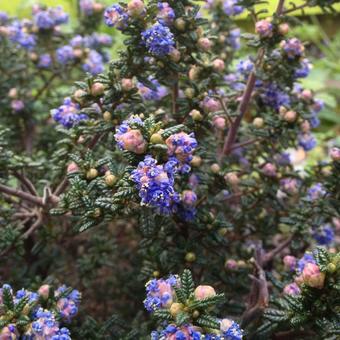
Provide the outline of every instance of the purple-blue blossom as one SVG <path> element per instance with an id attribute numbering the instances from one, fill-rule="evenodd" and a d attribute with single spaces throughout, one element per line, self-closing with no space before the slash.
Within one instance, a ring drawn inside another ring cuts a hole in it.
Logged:
<path id="1" fill-rule="evenodd" d="M 147 295 L 144 301 L 144 306 L 148 312 L 153 312 L 158 309 L 166 308 L 170 307 L 171 303 L 173 302 L 175 293 L 174 288 L 179 284 L 178 280 L 174 275 L 170 275 L 167 279 L 154 279 L 149 281 L 146 285 L 146 289 Z"/>
<path id="2" fill-rule="evenodd" d="M 240 14 L 244 11 L 244 7 L 241 6 L 239 0 L 224 0 L 223 3 L 223 9 L 226 15 L 231 16 L 235 16 Z"/>
<path id="3" fill-rule="evenodd" d="M 103 58 L 101 54 L 94 50 L 91 50 L 88 54 L 88 55 L 82 67 L 85 72 L 88 72 L 92 74 L 92 75 L 96 75 L 103 72 L 104 71 L 104 67 Z"/>
<path id="4" fill-rule="evenodd" d="M 157 15 L 158 20 L 163 24 L 168 25 L 169 25 L 174 21 L 175 17 L 175 13 L 174 11 L 167 2 L 158 2 L 158 4 L 157 6 L 159 11 Z"/>
<path id="5" fill-rule="evenodd" d="M 180 196 L 176 191 L 174 187 L 174 177 L 177 171 L 176 163 L 172 165 L 170 161 L 163 165 L 159 165 L 156 160 L 149 155 L 147 155 L 138 165 L 137 169 L 131 173 L 131 179 L 136 185 L 139 192 L 139 196 L 141 199 L 141 205 L 143 205 L 156 208 L 159 213 L 164 214 L 171 214 L 174 210 L 174 204 L 180 202 Z"/>
<path id="6" fill-rule="evenodd" d="M 57 49 L 56 54 L 56 59 L 60 64 L 64 65 L 71 62 L 75 59 L 74 52 L 72 46 L 68 45 L 66 45 Z"/>
<path id="7" fill-rule="evenodd" d="M 127 25 L 127 24 L 129 17 L 124 8 L 118 4 L 114 4 L 106 9 L 104 13 L 104 19 L 107 26 L 111 27 L 115 27 L 120 30 L 124 29 Z"/>
<path id="8" fill-rule="evenodd" d="M 139 82 L 137 83 L 137 87 L 140 95 L 142 96 L 144 100 L 151 101 L 156 101 L 160 100 L 165 96 L 166 96 L 168 92 L 166 87 L 161 85 L 156 79 L 150 78 L 149 77 L 149 81 L 153 84 L 152 88 Z"/>
<path id="9" fill-rule="evenodd" d="M 326 225 L 321 226 L 318 228 L 313 229 L 312 233 L 312 237 L 315 239 L 319 246 L 320 245 L 328 245 L 332 243 L 334 239 L 335 235 L 333 227 L 329 224 L 324 224 Z"/>
<path id="10" fill-rule="evenodd" d="M 148 29 L 142 32 L 142 40 L 149 52 L 151 54 L 158 57 L 163 57 L 169 54 L 175 45 L 174 36 L 168 27 L 160 23 L 156 23 Z"/>
<path id="11" fill-rule="evenodd" d="M 39 60 L 37 66 L 40 68 L 50 68 L 52 64 L 52 58 L 50 54 L 46 53 L 39 56 Z"/>
<path id="12" fill-rule="evenodd" d="M 80 112 L 80 108 L 79 104 L 75 103 L 70 99 L 72 98 L 65 98 L 64 101 L 63 105 L 56 109 L 51 110 L 51 114 L 53 119 L 57 122 L 61 124 L 66 128 L 70 128 L 77 124 L 81 121 L 89 119 L 87 118 L 89 117 L 85 114 Z"/>
<path id="13" fill-rule="evenodd" d="M 317 142 L 315 138 L 312 134 L 308 133 L 303 133 L 305 134 L 299 134 L 298 139 L 298 143 L 305 151 L 309 151 L 313 149 L 317 144 Z"/>

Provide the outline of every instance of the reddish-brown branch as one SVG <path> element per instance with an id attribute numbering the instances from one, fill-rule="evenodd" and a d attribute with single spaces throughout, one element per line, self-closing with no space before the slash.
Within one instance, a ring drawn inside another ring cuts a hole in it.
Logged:
<path id="1" fill-rule="evenodd" d="M 14 189 L 6 186 L 2 184 L 0 184 L 0 192 L 2 192 L 11 196 L 15 196 L 35 204 L 39 206 L 43 206 L 44 205 L 41 197 L 34 196 L 18 189 Z"/>
<path id="2" fill-rule="evenodd" d="M 309 5 L 307 4 L 309 3 L 305 3 L 305 4 L 300 5 L 286 10 L 281 13 L 284 15 L 286 15 L 293 12 L 298 10 L 302 10 Z"/>
<path id="3" fill-rule="evenodd" d="M 27 177 L 15 170 L 14 169 L 13 174 L 16 178 L 20 180 L 20 181 L 31 194 L 35 196 L 38 196 L 36 189 L 33 184 Z"/>
<path id="4" fill-rule="evenodd" d="M 286 240 L 284 241 L 275 248 L 269 252 L 264 256 L 263 262 L 263 266 L 267 265 L 271 260 L 288 246 L 289 246 L 293 239 L 293 236 L 291 236 Z"/>

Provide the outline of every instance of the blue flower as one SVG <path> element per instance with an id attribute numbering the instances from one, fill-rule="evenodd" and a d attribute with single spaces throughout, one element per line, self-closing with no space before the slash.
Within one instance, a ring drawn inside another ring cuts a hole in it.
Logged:
<path id="1" fill-rule="evenodd" d="M 74 52 L 72 46 L 68 45 L 66 45 L 57 49 L 56 54 L 56 59 L 60 64 L 64 65 L 68 63 L 73 61 L 75 59 Z"/>
<path id="2" fill-rule="evenodd" d="M 37 66 L 40 68 L 47 68 L 51 67 L 52 63 L 52 59 L 50 55 L 50 54 L 45 53 L 47 54 L 44 54 L 40 55 L 39 60 Z"/>
<path id="3" fill-rule="evenodd" d="M 175 17 L 175 13 L 173 9 L 171 8 L 167 2 L 158 2 L 158 4 L 157 6 L 159 11 L 157 15 L 158 21 L 162 23 L 163 24 L 168 25 L 172 23 L 174 21 Z"/>
<path id="4" fill-rule="evenodd" d="M 92 75 L 96 75 L 104 71 L 103 56 L 94 50 L 91 50 L 88 55 L 82 67 L 85 72 L 88 72 L 92 74 Z"/>
<path id="5" fill-rule="evenodd" d="M 301 147 L 306 151 L 309 151 L 313 149 L 317 144 L 317 142 L 313 135 L 309 133 L 304 133 L 306 134 L 300 134 L 298 138 L 298 142 Z"/>
<path id="6" fill-rule="evenodd" d="M 331 225 L 330 224 L 326 224 L 315 230 L 314 231 L 312 234 L 313 238 L 317 241 L 318 245 L 329 245 L 334 239 L 335 234 L 333 229 Z"/>
<path id="7" fill-rule="evenodd" d="M 52 29 L 56 26 L 62 24 L 67 23 L 69 18 L 67 13 L 64 12 L 61 7 L 54 7 L 56 8 L 51 8 L 45 9 L 39 8 L 34 11 L 33 15 L 33 19 L 35 24 L 38 28 L 47 30 L 48 29 Z"/>
<path id="8" fill-rule="evenodd" d="M 304 268 L 307 263 L 311 263 L 315 264 L 316 262 L 313 255 L 309 253 L 305 253 L 302 258 L 298 261 L 296 270 L 298 275 L 300 275 L 303 271 Z"/>
<path id="9" fill-rule="evenodd" d="M 32 34 L 27 33 L 26 30 L 25 24 L 23 24 L 18 21 L 14 21 L 9 28 L 9 35 L 11 40 L 16 43 L 20 46 L 28 50 L 30 50 L 34 47 L 36 46 L 36 37 Z"/>
<path id="10" fill-rule="evenodd" d="M 131 178 L 136 184 L 141 200 L 141 205 L 144 205 L 156 208 L 162 214 L 168 214 L 173 212 L 174 203 L 179 202 L 180 198 L 179 194 L 174 190 L 174 177 L 177 169 L 168 166 L 168 164 L 162 165 L 157 165 L 157 161 L 148 154 L 143 161 L 139 163 L 137 169 L 132 172 Z"/>
<path id="11" fill-rule="evenodd" d="M 168 279 L 154 279 L 150 281 L 146 284 L 146 288 L 147 296 L 144 301 L 144 305 L 148 312 L 153 312 L 158 309 L 163 308 L 169 307 L 173 301 L 175 292 L 173 288 L 178 285 L 178 280 L 175 276 L 171 275 Z"/>
<path id="12" fill-rule="evenodd" d="M 324 187 L 321 183 L 316 183 L 308 189 L 307 194 L 307 199 L 311 201 L 314 201 L 323 197 L 326 195 L 326 191 Z"/>
<path id="13" fill-rule="evenodd" d="M 150 80 L 153 85 L 153 89 L 139 82 L 137 83 L 137 87 L 139 91 L 139 93 L 143 98 L 144 100 L 148 100 L 157 101 L 161 99 L 165 96 L 167 95 L 167 88 L 161 85 L 160 84 L 157 80 L 149 77 L 149 82 Z"/>
<path id="14" fill-rule="evenodd" d="M 254 68 L 254 64 L 250 59 L 246 59 L 244 60 L 240 60 L 236 66 L 236 68 L 237 72 L 247 77 L 253 69 Z"/>
<path id="15" fill-rule="evenodd" d="M 71 128 L 72 127 L 78 123 L 83 120 L 87 120 L 88 116 L 85 114 L 78 112 L 80 111 L 80 107 L 77 103 L 71 102 L 73 101 L 69 98 L 65 98 L 64 101 L 63 105 L 56 109 L 51 110 L 51 114 L 54 120 L 58 122 L 67 128 Z"/>
<path id="16" fill-rule="evenodd" d="M 304 59 L 300 62 L 300 66 L 299 68 L 295 70 L 295 78 L 306 78 L 309 74 L 312 67 L 312 66 L 309 60 L 308 59 Z"/>
<path id="17" fill-rule="evenodd" d="M 153 56 L 163 57 L 169 54 L 175 45 L 174 37 L 169 28 L 161 23 L 157 23 L 142 33 L 142 39 L 144 43 L 150 54 L 155 55 Z"/>
<path id="18" fill-rule="evenodd" d="M 264 103 L 265 104 L 275 109 L 279 109 L 280 106 L 289 106 L 290 102 L 290 98 L 288 94 L 281 90 L 277 84 L 273 83 L 269 83 L 263 87 L 261 95 L 261 98 Z"/>
<path id="19" fill-rule="evenodd" d="M 239 4 L 239 0 L 224 0 L 223 3 L 223 9 L 225 13 L 229 16 L 235 16 L 240 14 L 244 11 L 244 7 L 240 6 Z"/>
<path id="20" fill-rule="evenodd" d="M 107 8 L 104 13 L 104 17 L 106 25 L 110 27 L 115 27 L 120 30 L 124 29 L 127 25 L 127 22 L 129 18 L 128 14 L 126 12 L 122 6 L 115 4 L 110 7 Z"/>
<path id="21" fill-rule="evenodd" d="M 228 340 L 241 340 L 243 337 L 243 331 L 240 327 L 235 321 L 228 319 L 224 319 L 220 321 L 220 328 L 222 333 L 223 339 Z"/>

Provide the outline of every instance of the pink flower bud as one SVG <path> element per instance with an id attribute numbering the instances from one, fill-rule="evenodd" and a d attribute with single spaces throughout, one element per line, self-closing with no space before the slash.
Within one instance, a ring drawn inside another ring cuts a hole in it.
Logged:
<path id="1" fill-rule="evenodd" d="M 340 148 L 334 147 L 330 150 L 330 157 L 331 157 L 333 161 L 340 161 Z"/>
<path id="2" fill-rule="evenodd" d="M 262 169 L 263 174 L 269 177 L 276 177 L 277 173 L 276 174 L 277 169 L 275 165 L 271 163 L 266 163 Z"/>
<path id="3" fill-rule="evenodd" d="M 182 200 L 185 205 L 190 206 L 194 206 L 197 200 L 197 196 L 195 192 L 190 190 L 184 190 L 182 194 Z"/>
<path id="4" fill-rule="evenodd" d="M 203 104 L 201 104 L 204 110 L 209 113 L 213 113 L 221 110 L 221 106 L 220 102 L 216 99 L 210 97 L 206 97 L 202 103 Z"/>
<path id="5" fill-rule="evenodd" d="M 287 295 L 299 295 L 301 291 L 298 285 L 294 282 L 294 283 L 289 284 L 284 287 L 283 293 Z"/>
<path id="6" fill-rule="evenodd" d="M 233 186 L 237 186 L 239 184 L 240 180 L 237 174 L 238 173 L 232 172 L 228 173 L 224 176 L 225 181 L 228 183 Z"/>
<path id="7" fill-rule="evenodd" d="M 207 38 L 200 38 L 198 41 L 198 45 L 201 49 L 205 51 L 209 51 L 211 49 L 212 45 L 213 45 L 211 40 Z"/>
<path id="8" fill-rule="evenodd" d="M 194 294 L 196 300 L 202 300 L 207 298 L 212 297 L 216 295 L 216 293 L 213 287 L 206 285 L 200 285 L 195 289 Z"/>
<path id="9" fill-rule="evenodd" d="M 296 257 L 289 255 L 288 255 L 283 258 L 284 266 L 286 270 L 293 271 L 295 269 L 296 263 L 297 262 Z"/>
<path id="10" fill-rule="evenodd" d="M 285 113 L 283 117 L 285 121 L 289 122 L 290 123 L 294 122 L 295 121 L 297 117 L 297 113 L 294 111 L 290 110 Z"/>
<path id="11" fill-rule="evenodd" d="M 76 48 L 78 49 L 74 49 L 73 52 L 74 57 L 78 59 L 82 58 L 82 57 L 84 53 L 82 49 Z"/>
<path id="12" fill-rule="evenodd" d="M 171 60 L 175 62 L 179 62 L 181 58 L 181 54 L 180 51 L 174 48 L 170 51 L 169 55 Z"/>
<path id="13" fill-rule="evenodd" d="M 72 173 L 77 172 L 79 171 L 79 167 L 78 166 L 75 162 L 71 162 L 68 166 L 67 168 L 67 172 L 68 174 Z"/>
<path id="14" fill-rule="evenodd" d="M 189 78 L 190 80 L 194 80 L 198 79 L 199 74 L 201 70 L 198 66 L 194 66 L 190 68 L 189 73 Z"/>
<path id="15" fill-rule="evenodd" d="M 16 88 L 11 88 L 8 93 L 8 97 L 13 99 L 17 98 L 18 94 L 18 92 Z"/>
<path id="16" fill-rule="evenodd" d="M 123 149 L 126 150 L 133 152 L 137 154 L 142 154 L 146 151 L 147 145 L 147 144 L 140 130 L 129 130 L 129 131 L 116 137 L 117 139 L 121 144 Z"/>
<path id="17" fill-rule="evenodd" d="M 303 283 L 311 287 L 321 289 L 323 288 L 325 279 L 325 273 L 322 273 L 317 265 L 313 263 L 307 263 L 304 268 L 302 274 Z"/>
<path id="18" fill-rule="evenodd" d="M 125 91 L 129 91 L 133 89 L 134 87 L 134 83 L 132 79 L 126 78 L 124 78 L 121 80 L 122 88 Z"/>
<path id="19" fill-rule="evenodd" d="M 131 16 L 138 16 L 142 14 L 143 14 L 145 7 L 144 2 L 141 0 L 132 0 L 127 4 L 128 14 Z"/>
<path id="20" fill-rule="evenodd" d="M 283 35 L 285 35 L 289 32 L 290 28 L 288 23 L 283 23 L 279 25 L 279 33 Z"/>
<path id="21" fill-rule="evenodd" d="M 225 264 L 225 267 L 230 270 L 236 270 L 238 267 L 237 261 L 236 261 L 232 259 L 228 259 Z"/>
<path id="22" fill-rule="evenodd" d="M 260 35 L 260 37 L 264 38 L 265 37 L 271 37 L 273 33 L 272 31 L 273 27 L 271 23 L 268 20 L 264 19 L 265 20 L 261 20 L 256 23 L 255 28 L 256 33 Z"/>
<path id="23" fill-rule="evenodd" d="M 226 127 L 226 121 L 224 117 L 219 116 L 215 116 L 213 119 L 213 124 L 216 129 L 220 130 L 224 130 Z"/>
<path id="24" fill-rule="evenodd" d="M 313 94 L 311 90 L 307 89 L 306 89 L 302 91 L 300 95 L 302 99 L 306 100 L 307 101 L 311 100 L 313 98 Z"/>
<path id="25" fill-rule="evenodd" d="M 220 328 L 221 332 L 225 332 L 228 331 L 233 324 L 233 321 L 229 319 L 225 318 L 220 321 Z"/>
<path id="26" fill-rule="evenodd" d="M 104 6 L 100 3 L 95 2 L 93 5 L 93 7 L 92 7 L 94 12 L 97 13 L 99 13 L 103 11 L 104 10 Z"/>
<path id="27" fill-rule="evenodd" d="M 306 120 L 305 120 L 301 123 L 300 127 L 302 131 L 302 132 L 306 133 L 310 132 L 311 128 L 310 123 Z"/>
<path id="28" fill-rule="evenodd" d="M 217 72 L 222 72 L 225 68 L 225 64 L 223 60 L 221 59 L 215 59 L 212 64 L 213 69 Z"/>
<path id="29" fill-rule="evenodd" d="M 38 294 L 45 299 L 47 299 L 49 295 L 50 290 L 50 286 L 47 284 L 43 285 L 38 289 Z"/>

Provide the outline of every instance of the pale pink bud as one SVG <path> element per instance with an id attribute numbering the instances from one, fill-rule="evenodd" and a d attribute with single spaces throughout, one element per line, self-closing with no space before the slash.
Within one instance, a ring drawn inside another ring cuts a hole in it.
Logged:
<path id="1" fill-rule="evenodd" d="M 290 123 L 294 122 L 295 121 L 297 117 L 297 113 L 295 111 L 289 110 L 291 111 L 287 111 L 284 115 L 284 120 Z"/>
<path id="2" fill-rule="evenodd" d="M 301 291 L 298 285 L 294 282 L 294 283 L 289 284 L 284 287 L 283 293 L 287 295 L 298 295 L 302 292 Z"/>
<path id="3" fill-rule="evenodd" d="M 323 288 L 325 279 L 325 273 L 322 273 L 317 265 L 313 263 L 307 263 L 304 268 L 302 274 L 303 283 L 311 287 L 321 289 Z"/>
<path id="4" fill-rule="evenodd" d="M 224 130 L 226 127 L 226 119 L 223 117 L 219 116 L 215 116 L 213 119 L 213 124 L 216 129 L 220 130 Z"/>
<path id="5" fill-rule="evenodd" d="M 296 263 L 297 262 L 296 257 L 289 255 L 288 255 L 283 258 L 284 266 L 286 270 L 293 271 L 295 269 Z"/>
<path id="6" fill-rule="evenodd" d="M 272 32 L 273 27 L 272 25 L 268 20 L 264 19 L 265 20 L 261 20 L 256 23 L 255 28 L 256 33 L 257 33 L 262 37 L 271 37 L 273 33 Z"/>
<path id="7" fill-rule="evenodd" d="M 142 154 L 146 151 L 147 145 L 147 144 L 140 130 L 131 130 L 117 137 L 118 140 L 122 143 L 123 147 L 123 149 L 133 152 L 137 154 Z"/>
<path id="8" fill-rule="evenodd" d="M 50 290 L 50 286 L 47 284 L 45 284 L 41 286 L 38 290 L 38 294 L 44 298 L 45 299 L 47 299 L 49 295 Z"/>
<path id="9" fill-rule="evenodd" d="M 289 32 L 290 28 L 288 23 L 283 23 L 279 25 L 279 33 L 283 35 L 285 35 Z"/>
<path id="10" fill-rule="evenodd" d="M 228 331 L 233 324 L 233 321 L 229 319 L 225 318 L 220 321 L 220 328 L 221 332 L 225 332 Z"/>
<path id="11" fill-rule="evenodd" d="M 72 173 L 77 172 L 79 171 L 79 167 L 78 166 L 75 162 L 71 162 L 68 166 L 67 168 L 67 172 L 68 174 Z"/>
<path id="12" fill-rule="evenodd" d="M 134 87 L 134 83 L 132 79 L 127 78 L 123 78 L 121 82 L 122 86 L 122 89 L 125 91 L 129 91 L 133 89 Z"/>
<path id="13" fill-rule="evenodd" d="M 224 70 L 225 66 L 225 64 L 223 60 L 221 59 L 215 59 L 212 64 L 213 69 L 217 72 L 222 72 Z"/>
<path id="14" fill-rule="evenodd" d="M 228 259 L 225 264 L 225 267 L 230 270 L 236 270 L 238 267 L 237 261 L 236 261 L 232 259 Z"/>
<path id="15" fill-rule="evenodd" d="M 212 297 L 216 295 L 216 293 L 213 287 L 206 285 L 200 285 L 195 289 L 194 294 L 196 300 L 202 300 L 207 298 Z"/>
<path id="16" fill-rule="evenodd" d="M 205 98 L 202 104 L 203 108 L 206 112 L 210 112 L 213 113 L 221 110 L 221 106 L 220 102 L 216 99 L 208 97 L 206 98 Z"/>
<path id="17" fill-rule="evenodd" d="M 171 60 L 175 62 L 179 62 L 181 58 L 181 54 L 180 51 L 174 48 L 170 51 L 169 55 Z"/>
<path id="18" fill-rule="evenodd" d="M 331 157 L 333 161 L 340 161 L 340 148 L 334 147 L 330 150 L 330 157 Z"/>
<path id="19" fill-rule="evenodd" d="M 145 7 L 144 2 L 140 0 L 132 0 L 127 4 L 128 14 L 131 16 L 137 16 L 141 15 L 144 11 Z"/>
<path id="20" fill-rule="evenodd" d="M 190 206 L 194 206 L 197 200 L 197 196 L 195 192 L 190 190 L 184 190 L 182 194 L 182 200 L 185 205 Z"/>
<path id="21" fill-rule="evenodd" d="M 76 48 L 78 49 L 74 49 L 73 52 L 74 57 L 78 59 L 82 58 L 83 54 L 84 54 L 82 49 Z"/>
<path id="22" fill-rule="evenodd" d="M 18 92 L 16 88 L 11 88 L 8 93 L 8 97 L 13 98 L 11 99 L 17 98 L 18 94 Z"/>
<path id="23" fill-rule="evenodd" d="M 194 66 L 190 68 L 189 72 L 188 76 L 189 74 L 189 79 L 192 80 L 196 80 L 198 77 L 201 70 L 202 69 L 197 66 Z"/>
<path id="24" fill-rule="evenodd" d="M 231 173 L 227 173 L 224 177 L 225 181 L 231 185 L 233 186 L 237 186 L 238 185 L 240 180 L 238 176 L 235 172 L 229 172 Z"/>
<path id="25" fill-rule="evenodd" d="M 307 89 L 306 89 L 302 91 L 300 95 L 302 99 L 303 99 L 307 101 L 312 99 L 313 98 L 313 94 L 311 90 Z"/>
<path id="26" fill-rule="evenodd" d="M 310 132 L 311 128 L 310 123 L 306 120 L 305 120 L 301 123 L 300 127 L 302 131 L 302 132 L 306 133 Z"/>
<path id="27" fill-rule="evenodd" d="M 207 38 L 200 38 L 198 41 L 198 45 L 201 49 L 205 51 L 209 51 L 211 49 L 212 45 L 213 45 L 211 40 Z"/>
<path id="28" fill-rule="evenodd" d="M 277 173 L 276 174 L 277 169 L 275 165 L 271 163 L 266 163 L 262 169 L 263 174 L 269 177 L 276 177 Z"/>
<path id="29" fill-rule="evenodd" d="M 92 7 L 94 12 L 97 13 L 99 13 L 103 11 L 104 10 L 104 6 L 100 3 L 95 2 L 93 5 L 93 7 Z"/>

